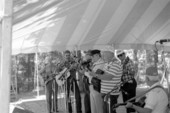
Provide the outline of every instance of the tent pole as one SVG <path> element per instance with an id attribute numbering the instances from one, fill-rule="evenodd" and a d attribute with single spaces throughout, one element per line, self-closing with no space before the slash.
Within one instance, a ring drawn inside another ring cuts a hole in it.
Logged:
<path id="1" fill-rule="evenodd" d="M 39 97 L 39 83 L 38 70 L 38 53 L 36 52 L 35 56 L 36 54 L 35 58 L 36 57 L 35 61 L 36 59 L 36 65 L 35 63 L 36 68 L 35 66 L 36 75 L 37 79 L 36 77 L 37 82 L 36 80 L 37 84 L 37 89 L 36 87 L 37 91 L 37 97 Z"/>
<path id="2" fill-rule="evenodd" d="M 15 71 L 15 75 L 16 87 L 17 97 L 18 95 L 18 79 L 17 81 L 18 75 L 18 67 L 17 62 L 18 58 L 16 54 L 15 59 L 15 66 L 16 64 Z"/>
<path id="3" fill-rule="evenodd" d="M 11 63 L 12 39 L 12 18 L 13 0 L 1 0 L 0 11 L 1 9 L 2 19 L 0 20 L 1 22 L 1 31 L 0 41 L 1 49 L 0 53 L 1 57 L 0 74 L 0 107 L 0 113 L 9 113 L 10 94 L 10 86 L 11 68 Z"/>

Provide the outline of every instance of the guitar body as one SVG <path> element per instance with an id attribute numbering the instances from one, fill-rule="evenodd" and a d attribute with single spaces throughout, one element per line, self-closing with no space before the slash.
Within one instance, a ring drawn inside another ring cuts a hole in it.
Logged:
<path id="1" fill-rule="evenodd" d="M 141 98 L 136 102 L 134 104 L 138 106 L 143 107 L 145 106 L 145 102 L 146 96 L 145 96 Z"/>
<path id="2" fill-rule="evenodd" d="M 93 86 L 94 90 L 98 91 L 100 94 L 101 86 L 101 80 L 98 78 L 94 76 L 89 74 L 90 73 L 86 73 L 85 75 L 88 79 L 89 83 L 91 83 Z M 90 71 L 91 73 L 91 70 L 87 70 Z"/>
<path id="3" fill-rule="evenodd" d="M 64 68 L 55 78 L 58 85 L 61 86 L 63 83 L 64 85 L 65 79 L 67 79 L 70 75 L 67 68 Z M 66 74 L 66 72 L 67 72 L 67 73 Z"/>
<path id="4" fill-rule="evenodd" d="M 47 84 L 54 79 L 55 79 L 56 74 L 52 74 L 48 75 L 48 76 L 44 78 L 44 83 Z"/>
<path id="5" fill-rule="evenodd" d="M 91 81 L 91 83 L 93 86 L 94 90 L 98 91 L 99 93 L 101 89 L 101 80 L 96 77 L 93 77 Z"/>
<path id="6" fill-rule="evenodd" d="M 56 81 L 59 86 L 62 86 L 64 84 L 64 80 L 58 80 Z"/>

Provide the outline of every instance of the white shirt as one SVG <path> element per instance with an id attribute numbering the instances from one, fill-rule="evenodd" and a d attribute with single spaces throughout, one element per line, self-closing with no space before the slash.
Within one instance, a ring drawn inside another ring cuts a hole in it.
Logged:
<path id="1" fill-rule="evenodd" d="M 97 60 L 93 65 L 92 71 L 94 72 L 98 71 L 96 70 L 99 69 L 103 70 L 104 66 L 104 60 L 101 58 Z M 92 76 L 87 72 L 85 72 L 85 74 L 89 79 L 89 83 L 91 83 Z M 97 75 L 97 74 L 96 73 L 96 75 Z"/>
<path id="2" fill-rule="evenodd" d="M 166 113 L 166 111 L 168 103 L 168 98 L 166 92 L 161 88 L 156 88 L 154 89 L 149 92 L 148 93 L 146 96 L 147 97 L 145 101 L 145 105 L 144 108 L 148 108 L 153 110 L 152 111 L 151 113 Z M 158 83 L 155 84 L 151 86 L 153 87 L 157 85 L 161 85 Z"/>
<path id="3" fill-rule="evenodd" d="M 103 70 L 104 66 L 104 61 L 101 57 L 99 60 L 98 58 L 98 62 L 97 60 L 93 65 L 93 70 L 92 68 L 93 72 L 94 72 L 98 71 L 96 70 L 99 69 Z"/>

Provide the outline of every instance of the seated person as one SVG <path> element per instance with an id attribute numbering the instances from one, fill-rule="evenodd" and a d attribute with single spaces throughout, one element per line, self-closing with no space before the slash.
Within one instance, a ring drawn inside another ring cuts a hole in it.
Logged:
<path id="1" fill-rule="evenodd" d="M 131 108 L 135 109 L 138 113 L 168 113 L 166 112 L 168 105 L 168 97 L 164 89 L 163 90 L 163 86 L 162 88 L 158 87 L 159 88 L 156 88 L 147 93 L 146 96 L 145 104 L 144 108 L 137 106 L 129 102 L 126 106 L 127 108 Z M 150 87 L 151 85 L 151 88 L 158 85 L 161 86 L 159 82 L 159 78 L 158 73 L 156 67 L 150 66 L 152 67 L 147 68 L 146 71 L 146 82 Z"/>

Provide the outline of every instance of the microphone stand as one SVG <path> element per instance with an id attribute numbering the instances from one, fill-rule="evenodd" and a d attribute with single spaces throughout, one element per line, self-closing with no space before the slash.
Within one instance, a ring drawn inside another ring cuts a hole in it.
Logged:
<path id="1" fill-rule="evenodd" d="M 117 85 L 113 87 L 113 89 L 104 96 L 104 102 L 107 102 L 109 107 L 109 113 L 111 112 L 110 102 L 110 98 L 109 97 L 112 92 L 119 89 L 119 91 L 121 91 L 125 93 L 125 94 L 129 94 L 124 90 L 119 87 L 124 86 L 122 85 L 126 83 L 131 80 L 133 79 L 129 79 L 128 81 L 124 82 L 120 82 L 116 84 Z"/>
<path id="2" fill-rule="evenodd" d="M 124 82 L 120 82 L 115 85 L 117 86 L 114 86 L 112 90 L 105 95 L 104 101 L 107 101 L 107 98 L 106 97 L 108 96 L 114 91 L 118 89 L 126 94 L 128 94 L 126 91 L 120 88 L 122 86 L 129 81 L 133 79 L 129 79 L 128 81 Z"/>
<path id="3" fill-rule="evenodd" d="M 67 93 L 68 95 L 67 88 L 67 78 L 63 77 L 65 78 L 63 78 L 65 82 L 63 88 L 64 86 L 64 90 L 65 100 L 65 109 L 66 113 L 68 113 L 68 100 Z"/>
<path id="4" fill-rule="evenodd" d="M 114 88 L 104 96 L 104 102 L 107 102 L 109 107 L 109 109 L 108 107 L 109 111 L 108 109 L 109 113 L 111 112 L 110 101 L 110 94 L 114 91 L 119 89 L 121 90 L 119 91 L 124 91 L 125 93 L 125 91 L 120 89 L 120 88 L 124 83 L 120 82 L 121 83 L 117 83 L 116 86 L 112 87 Z"/>
<path id="5" fill-rule="evenodd" d="M 65 113 L 69 113 L 68 109 L 69 107 L 68 102 L 69 104 L 70 98 L 69 99 L 68 94 L 70 91 L 68 93 L 67 88 L 68 90 L 68 85 L 67 81 L 68 83 L 68 78 L 66 74 L 69 72 L 67 71 L 65 72 L 64 73 L 64 77 L 63 75 L 61 79 L 64 81 L 63 85 L 61 85 L 61 92 L 63 92 L 64 93 L 63 100 L 64 98 L 63 102 L 64 100 L 64 105 Z"/>
<path id="6" fill-rule="evenodd" d="M 70 111 L 76 113 L 77 113 L 76 104 L 76 96 L 75 91 L 76 91 L 75 87 L 76 89 L 75 84 L 76 80 L 74 80 L 74 77 L 73 79 L 71 74 L 70 77 L 71 77 L 69 80 L 67 76 L 65 79 L 66 81 L 66 108 L 67 112 L 66 113 L 68 112 L 69 113 Z M 72 101 L 71 94 L 71 89 L 73 86 L 73 93 L 72 91 L 73 95 L 73 99 Z M 69 88 L 69 90 L 67 90 L 68 86 Z M 72 103 L 73 105 L 73 110 L 72 107 Z M 67 83 L 68 81 L 69 83 L 70 84 Z"/>

